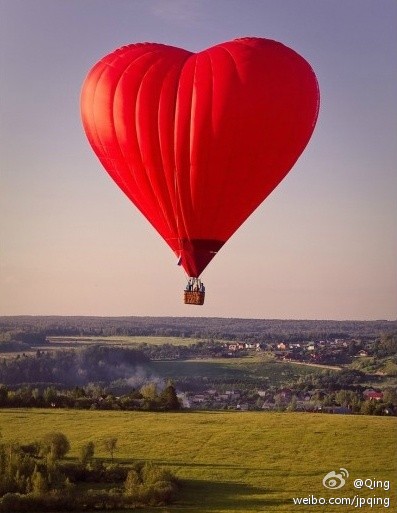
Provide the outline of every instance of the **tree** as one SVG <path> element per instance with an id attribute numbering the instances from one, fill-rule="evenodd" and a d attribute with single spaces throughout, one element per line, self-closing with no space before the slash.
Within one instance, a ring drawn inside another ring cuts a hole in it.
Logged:
<path id="1" fill-rule="evenodd" d="M 111 458 L 112 462 L 114 458 L 114 453 L 117 449 L 117 447 L 118 439 L 115 437 L 108 437 L 103 440 L 103 445 L 106 451 L 110 453 Z"/>
<path id="2" fill-rule="evenodd" d="M 275 405 L 277 410 L 282 411 L 284 411 L 286 407 L 286 403 L 285 398 L 281 395 L 283 394 L 275 394 L 274 399 Z"/>
<path id="3" fill-rule="evenodd" d="M 335 402 L 341 406 L 346 407 L 350 406 L 350 395 L 349 391 L 343 389 L 338 391 L 337 391 L 335 395 Z"/>
<path id="4" fill-rule="evenodd" d="M 288 404 L 287 411 L 290 411 L 295 412 L 297 409 L 297 398 L 295 394 L 291 399 L 289 403 Z"/>
<path id="5" fill-rule="evenodd" d="M 59 432 L 51 432 L 44 436 L 42 441 L 43 453 L 49 457 L 53 461 L 59 460 L 64 457 L 70 449 L 70 444 L 68 439 L 63 433 Z"/>
<path id="6" fill-rule="evenodd" d="M 156 400 L 158 396 L 157 393 L 157 388 L 156 383 L 152 382 L 148 383 L 147 383 L 141 387 L 140 392 L 141 393 L 143 398 L 148 401 L 152 401 Z"/>
<path id="7" fill-rule="evenodd" d="M 0 385 L 0 406 L 4 406 L 7 404 L 8 398 L 8 388 L 4 385 Z"/>
<path id="8" fill-rule="evenodd" d="M 130 471 L 129 469 L 124 485 L 125 494 L 130 496 L 135 495 L 137 491 L 139 486 L 141 483 L 141 481 L 137 471 L 135 469 L 131 469 Z"/>
<path id="9" fill-rule="evenodd" d="M 375 351 L 378 357 L 394 356 L 397 352 L 397 333 L 389 334 L 382 334 L 381 339 L 376 342 L 375 347 Z"/>
<path id="10" fill-rule="evenodd" d="M 36 466 L 33 474 L 32 475 L 31 479 L 32 487 L 32 491 L 33 495 L 40 496 L 44 495 L 47 492 L 48 488 L 48 484 L 42 473 L 38 471 Z"/>
<path id="11" fill-rule="evenodd" d="M 361 413 L 365 415 L 373 415 L 375 411 L 376 407 L 376 405 L 374 401 L 371 401 L 367 400 L 363 402 L 361 406 L 360 413 Z"/>
<path id="12" fill-rule="evenodd" d="M 385 403 L 389 403 L 394 406 L 397 406 L 397 392 L 391 388 L 388 388 L 384 390 L 383 395 L 383 402 Z"/>
<path id="13" fill-rule="evenodd" d="M 48 405 L 55 402 L 57 398 L 57 390 L 53 387 L 47 387 L 44 391 L 43 396 L 45 403 Z"/>
<path id="14" fill-rule="evenodd" d="M 75 399 L 83 398 L 87 397 L 87 395 L 84 389 L 84 388 L 76 386 L 69 392 L 69 393 L 72 398 Z"/>
<path id="15" fill-rule="evenodd" d="M 168 410 L 179 410 L 181 407 L 179 400 L 176 394 L 176 391 L 173 385 L 170 384 L 164 389 L 160 396 L 160 400 L 163 406 Z"/>
<path id="16" fill-rule="evenodd" d="M 85 444 L 83 445 L 80 450 L 80 460 L 83 465 L 86 466 L 87 464 L 92 462 L 94 456 L 95 446 L 93 442 L 92 441 Z"/>
<path id="17" fill-rule="evenodd" d="M 42 396 L 41 395 L 40 390 L 37 388 L 36 388 L 32 390 L 32 397 L 36 402 L 40 400 Z"/>

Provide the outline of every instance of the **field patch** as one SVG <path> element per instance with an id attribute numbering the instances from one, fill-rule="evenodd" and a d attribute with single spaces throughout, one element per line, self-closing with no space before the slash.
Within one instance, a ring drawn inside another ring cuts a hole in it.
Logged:
<path id="1" fill-rule="evenodd" d="M 114 456 L 121 463 L 130 463 L 139 460 L 152 461 L 172 470 L 184 483 L 182 492 L 176 505 L 152 511 L 194 513 L 231 513 L 308 511 L 308 506 L 293 506 L 292 498 L 313 495 L 327 498 L 334 496 L 391 497 L 396 487 L 396 418 L 295 413 L 232 412 L 195 412 L 165 413 L 19 409 L 0 411 L 0 427 L 4 441 L 25 442 L 40 438 L 49 431 L 61 431 L 69 438 L 72 446 L 71 457 L 77 457 L 80 446 L 92 440 L 96 445 L 96 457 L 109 458 L 101 446 L 101 441 L 108 436 L 117 437 L 119 449 Z M 337 492 L 323 487 L 322 480 L 326 473 L 346 467 L 350 474 L 346 486 Z M 390 490 L 355 490 L 352 483 L 356 478 L 392 481 Z M 310 508 L 316 511 L 330 513 L 358 511 L 352 506 L 333 506 Z M 392 502 L 389 510 L 393 511 L 396 503 Z"/>
<path id="2" fill-rule="evenodd" d="M 152 361 L 150 365 L 154 371 L 164 378 L 169 378 L 178 381 L 185 379 L 187 381 L 199 378 L 202 379 L 215 380 L 244 381 L 248 380 L 253 381 L 266 382 L 270 386 L 275 386 L 287 383 L 302 375 L 324 372 L 323 370 L 304 365 L 299 365 L 291 363 L 283 363 L 261 357 L 254 357 L 252 358 L 216 358 L 201 360 L 197 359 L 193 360 L 175 361 Z"/>
<path id="3" fill-rule="evenodd" d="M 125 345 L 129 345 L 133 346 L 142 344 L 153 345 L 161 345 L 168 344 L 178 346 L 188 346 L 196 343 L 201 340 L 195 338 L 175 337 L 153 336 L 108 336 L 104 337 L 98 336 L 48 336 L 49 345 L 53 347 L 81 347 L 85 345 L 96 344 Z"/>

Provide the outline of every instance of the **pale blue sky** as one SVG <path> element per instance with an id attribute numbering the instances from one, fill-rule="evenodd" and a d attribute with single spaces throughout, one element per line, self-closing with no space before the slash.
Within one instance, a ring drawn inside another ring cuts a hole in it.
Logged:
<path id="1" fill-rule="evenodd" d="M 239 317 L 331 319 L 395 319 L 397 315 L 397 100 L 397 2 L 389 0 L 0 0 L 1 94 L 1 283 L 0 314 L 127 315 L 193 315 Z M 322 97 L 318 124 L 309 146 L 287 178 L 220 252 L 202 275 L 208 291 L 204 307 L 184 306 L 180 298 L 186 279 L 173 254 L 102 170 L 83 134 L 79 113 L 79 95 L 83 79 L 93 63 L 123 44 L 145 41 L 162 42 L 195 51 L 241 36 L 257 36 L 279 40 L 309 60 L 318 78 Z"/>

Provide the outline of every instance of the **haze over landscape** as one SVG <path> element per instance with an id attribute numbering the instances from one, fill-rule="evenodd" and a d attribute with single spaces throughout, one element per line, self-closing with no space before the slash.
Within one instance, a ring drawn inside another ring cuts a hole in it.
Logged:
<path id="1" fill-rule="evenodd" d="M 397 318 L 397 173 L 397 104 L 394 97 L 397 74 L 397 3 L 391 0 L 376 3 L 366 0 L 319 2 L 312 0 L 293 1 L 187 0 L 107 1 L 0 0 L 1 78 L 1 200 L 0 315 L 125 315 L 327 319 L 392 320 Z M 300 53 L 312 66 L 320 83 L 321 103 L 318 123 L 310 143 L 290 174 L 216 256 L 202 276 L 208 289 L 204 307 L 183 306 L 181 296 L 186 280 L 171 251 L 105 173 L 88 144 L 82 130 L 79 109 L 80 88 L 87 72 L 102 56 L 123 45 L 141 41 L 155 41 L 196 51 L 240 36 L 256 36 L 278 40 Z"/>

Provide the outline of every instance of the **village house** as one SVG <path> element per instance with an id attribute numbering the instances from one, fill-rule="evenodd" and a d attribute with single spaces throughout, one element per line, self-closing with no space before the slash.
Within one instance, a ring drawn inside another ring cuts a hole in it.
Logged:
<path id="1" fill-rule="evenodd" d="M 246 349 L 246 343 L 240 342 L 236 342 L 232 343 L 226 344 L 226 346 L 229 352 L 234 352 Z"/>
<path id="2" fill-rule="evenodd" d="M 293 394 L 291 389 L 287 388 L 283 388 L 278 391 L 278 394 L 282 400 L 287 401 L 291 400 Z"/>
<path id="3" fill-rule="evenodd" d="M 362 357 L 368 357 L 368 352 L 364 350 L 360 350 L 356 355 L 354 355 L 355 358 Z"/>
<path id="4" fill-rule="evenodd" d="M 375 401 L 381 401 L 383 398 L 383 393 L 381 392 L 376 391 L 372 389 L 368 389 L 363 392 L 363 395 L 366 400 Z"/>
<path id="5" fill-rule="evenodd" d="M 240 397 L 240 395 L 241 395 L 239 391 L 232 390 L 228 390 L 226 391 L 225 392 L 225 393 L 227 396 Z"/>
<path id="6" fill-rule="evenodd" d="M 204 402 L 206 398 L 205 395 L 201 394 L 196 394 L 191 398 L 191 402 L 194 403 L 202 403 Z"/>
<path id="7" fill-rule="evenodd" d="M 248 403 L 243 403 L 241 404 L 237 404 L 236 409 L 242 411 L 248 411 L 249 407 Z"/>

